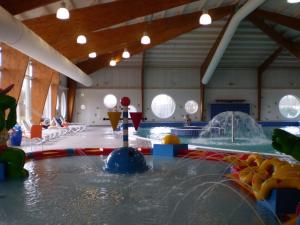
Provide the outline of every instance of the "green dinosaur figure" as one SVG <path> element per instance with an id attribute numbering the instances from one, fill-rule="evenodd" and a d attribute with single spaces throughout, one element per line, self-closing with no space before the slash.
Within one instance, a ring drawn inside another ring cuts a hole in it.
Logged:
<path id="1" fill-rule="evenodd" d="M 297 160 L 300 161 L 300 137 L 298 137 L 288 132 L 281 129 L 274 129 L 272 135 L 272 144 L 273 148 L 279 151 L 292 156 L 293 157 Z"/>
<path id="2" fill-rule="evenodd" d="M 25 153 L 23 150 L 15 148 L 7 147 L 6 142 L 8 138 L 8 130 L 12 128 L 16 123 L 16 110 L 17 104 L 15 98 L 10 96 L 6 95 L 13 87 L 13 84 L 4 89 L 0 89 L 0 162 L 6 163 L 6 178 L 24 178 L 28 176 L 28 171 L 23 168 L 25 163 Z M 9 110 L 6 120 L 5 116 L 5 111 Z"/>

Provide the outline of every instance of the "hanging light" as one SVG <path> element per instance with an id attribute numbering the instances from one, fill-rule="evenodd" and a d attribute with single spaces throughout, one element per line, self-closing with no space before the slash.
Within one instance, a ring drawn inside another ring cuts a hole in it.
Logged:
<path id="1" fill-rule="evenodd" d="M 96 52 L 92 52 L 91 53 L 90 52 L 88 56 L 90 57 L 88 58 L 96 58 L 97 56 Z"/>
<path id="2" fill-rule="evenodd" d="M 122 54 L 122 58 L 128 59 L 129 57 L 130 59 L 130 55 L 129 51 L 125 48 Z"/>
<path id="3" fill-rule="evenodd" d="M 295 3 L 299 3 L 300 1 L 300 0 L 287 0 L 287 3 L 291 3 L 291 4 Z"/>
<path id="4" fill-rule="evenodd" d="M 65 20 L 70 18 L 70 14 L 68 9 L 66 7 L 65 2 L 62 2 L 61 7 L 57 10 L 56 14 L 56 18 L 61 20 Z"/>
<path id="5" fill-rule="evenodd" d="M 112 67 L 116 66 L 117 63 L 115 59 L 111 59 L 109 63 L 110 66 Z"/>
<path id="6" fill-rule="evenodd" d="M 77 43 L 80 44 L 86 44 L 87 40 L 85 36 L 83 35 L 79 35 L 77 38 Z"/>
<path id="7" fill-rule="evenodd" d="M 211 17 L 208 13 L 207 11 L 203 11 L 202 15 L 200 16 L 199 23 L 202 25 L 208 25 L 212 23 L 212 21 Z"/>
<path id="8" fill-rule="evenodd" d="M 150 44 L 151 43 L 151 39 L 150 38 L 147 34 L 145 31 L 141 39 L 141 44 L 146 45 Z"/>

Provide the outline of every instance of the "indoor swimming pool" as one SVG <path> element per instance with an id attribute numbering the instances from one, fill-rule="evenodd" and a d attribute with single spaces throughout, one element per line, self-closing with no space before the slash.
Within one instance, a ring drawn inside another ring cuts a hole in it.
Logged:
<path id="1" fill-rule="evenodd" d="M 271 138 L 273 130 L 279 127 L 262 127 L 265 137 L 261 137 L 253 139 L 245 138 L 236 138 L 232 143 L 230 138 L 224 137 L 215 138 L 197 137 L 186 137 L 182 136 L 180 137 L 181 143 L 186 143 L 200 148 L 205 147 L 217 149 L 239 150 L 244 151 L 255 152 L 271 154 L 282 154 L 272 148 L 272 142 Z M 141 128 L 136 132 L 133 133 L 140 137 L 151 139 L 152 143 L 160 143 L 163 137 L 168 134 L 171 134 L 171 130 L 176 127 L 153 127 L 151 128 Z M 287 131 L 296 135 L 300 135 L 300 128 L 295 126 L 280 127 Z"/>

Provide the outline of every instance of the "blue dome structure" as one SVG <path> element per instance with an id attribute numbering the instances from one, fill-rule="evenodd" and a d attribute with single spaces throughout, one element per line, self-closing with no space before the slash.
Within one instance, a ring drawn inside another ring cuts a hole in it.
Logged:
<path id="1" fill-rule="evenodd" d="M 137 149 L 129 147 L 122 147 L 118 149 L 116 149 L 110 153 L 105 163 L 104 170 L 112 173 L 129 174 L 138 173 L 142 173 L 148 170 L 149 168 L 146 163 L 146 161 L 143 155 Z"/>

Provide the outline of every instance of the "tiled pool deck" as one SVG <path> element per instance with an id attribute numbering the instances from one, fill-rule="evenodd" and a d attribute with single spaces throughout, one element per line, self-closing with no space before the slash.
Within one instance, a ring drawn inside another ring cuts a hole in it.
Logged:
<path id="1" fill-rule="evenodd" d="M 22 145 L 20 147 L 26 152 L 32 152 L 44 150 L 62 149 L 73 148 L 116 148 L 122 146 L 122 131 L 113 132 L 111 126 L 91 126 L 86 128 L 86 130 L 78 133 L 74 133 L 69 135 L 65 135 L 46 142 L 42 144 L 37 144 L 33 141 L 30 145 L 30 141 L 26 139 L 22 141 Z M 129 135 L 129 142 L 130 146 L 135 147 L 151 147 L 150 141 L 140 139 L 133 135 Z"/>

